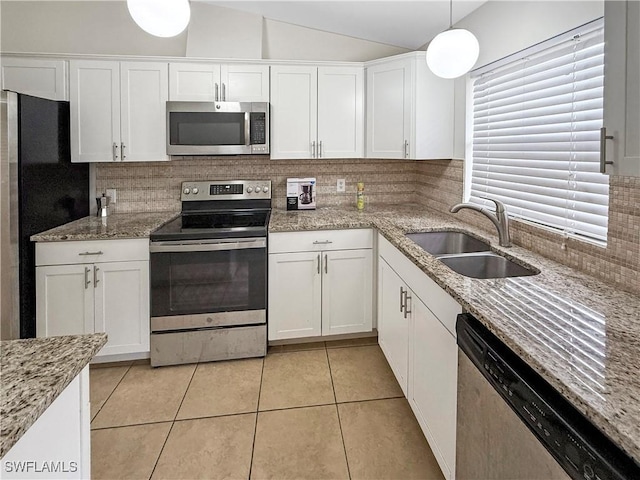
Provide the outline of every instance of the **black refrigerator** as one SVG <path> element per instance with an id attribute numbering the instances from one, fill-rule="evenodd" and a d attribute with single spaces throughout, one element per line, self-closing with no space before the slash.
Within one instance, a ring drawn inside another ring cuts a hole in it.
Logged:
<path id="1" fill-rule="evenodd" d="M 89 215 L 89 164 L 70 162 L 70 102 L 51 100 L 9 92 L 2 92 L 2 101 L 6 102 L 7 122 L 2 124 L 7 128 L 8 155 L 15 163 L 15 174 L 11 176 L 11 203 L 17 203 L 16 219 L 9 228 L 17 233 L 19 316 L 20 338 L 36 337 L 35 246 L 29 239 L 32 235 Z"/>

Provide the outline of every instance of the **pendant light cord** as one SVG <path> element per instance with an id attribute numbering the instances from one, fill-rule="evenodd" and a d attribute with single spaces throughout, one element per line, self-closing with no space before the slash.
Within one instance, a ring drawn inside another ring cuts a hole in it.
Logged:
<path id="1" fill-rule="evenodd" d="M 453 28 L 452 27 L 452 6 L 453 0 L 450 0 L 450 24 L 449 29 Z"/>

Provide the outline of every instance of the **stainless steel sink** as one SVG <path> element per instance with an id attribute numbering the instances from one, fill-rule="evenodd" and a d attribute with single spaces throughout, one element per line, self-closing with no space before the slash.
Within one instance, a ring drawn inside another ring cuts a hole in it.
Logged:
<path id="1" fill-rule="evenodd" d="M 490 250 L 490 246 L 486 243 L 474 237 L 461 232 L 453 231 L 437 231 L 435 232 L 427 232 L 406 234 L 406 237 L 413 241 L 430 254 L 435 255 L 444 255 L 488 251 Z"/>
<path id="2" fill-rule="evenodd" d="M 439 258 L 440 261 L 459 274 L 469 277 L 481 279 L 513 277 L 536 275 L 540 271 L 535 271 L 522 266 L 504 257 L 491 253 L 477 253 L 473 254 L 447 256 Z"/>

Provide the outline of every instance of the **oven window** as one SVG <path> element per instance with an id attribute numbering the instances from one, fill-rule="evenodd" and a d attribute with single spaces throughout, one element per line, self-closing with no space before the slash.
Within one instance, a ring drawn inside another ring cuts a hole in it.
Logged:
<path id="1" fill-rule="evenodd" d="M 170 112 L 170 145 L 245 145 L 245 113 L 236 113 L 190 112 Z"/>
<path id="2" fill-rule="evenodd" d="M 190 314 L 211 313 L 266 309 L 266 248 L 207 252 L 151 253 L 151 263 L 152 317 Z"/>

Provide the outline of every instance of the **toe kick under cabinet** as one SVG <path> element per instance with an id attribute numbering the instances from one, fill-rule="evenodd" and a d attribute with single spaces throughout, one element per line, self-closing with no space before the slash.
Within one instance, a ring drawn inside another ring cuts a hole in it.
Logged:
<path id="1" fill-rule="evenodd" d="M 355 229 L 276 233 L 269 234 L 269 278 L 268 333 L 269 340 L 276 340 L 333 335 L 372 331 L 373 277 L 373 260 L 372 256 L 373 236 L 371 229 Z"/>
<path id="2" fill-rule="evenodd" d="M 104 332 L 108 333 L 108 342 L 98 354 L 98 361 L 123 360 L 149 357 L 149 252 L 148 239 L 138 239 L 47 242 L 36 243 L 36 328 L 38 337 Z"/>

